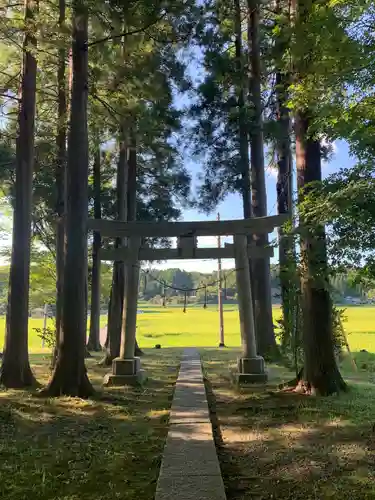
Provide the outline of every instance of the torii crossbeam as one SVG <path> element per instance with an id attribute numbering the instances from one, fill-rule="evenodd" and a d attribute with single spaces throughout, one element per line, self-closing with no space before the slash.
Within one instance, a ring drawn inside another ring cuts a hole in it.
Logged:
<path id="1" fill-rule="evenodd" d="M 127 242 L 126 246 L 109 250 L 101 250 L 101 260 L 124 261 L 126 268 L 126 288 L 124 296 L 123 321 L 120 356 L 113 361 L 113 372 L 107 376 L 105 382 L 112 385 L 122 385 L 139 383 L 145 375 L 140 368 L 140 359 L 134 356 L 140 262 L 146 260 L 191 259 L 235 258 L 242 351 L 242 355 L 238 362 L 238 382 L 265 382 L 267 378 L 263 358 L 257 354 L 252 295 L 252 288 L 250 279 L 249 258 L 268 258 L 273 255 L 273 249 L 269 247 L 259 247 L 249 241 L 249 235 L 269 233 L 289 219 L 287 214 L 242 220 L 183 222 L 129 222 L 89 219 L 88 224 L 89 229 L 100 233 L 102 237 L 121 238 Z M 222 236 L 224 235 L 233 236 L 233 243 L 222 248 L 197 248 L 197 236 Z M 145 245 L 144 240 L 148 237 L 177 237 L 177 249 L 150 248 Z"/>

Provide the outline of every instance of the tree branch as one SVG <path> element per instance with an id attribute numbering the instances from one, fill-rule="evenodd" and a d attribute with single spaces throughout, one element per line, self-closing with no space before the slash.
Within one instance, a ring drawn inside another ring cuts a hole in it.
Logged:
<path id="1" fill-rule="evenodd" d="M 87 47 L 89 47 L 103 43 L 107 42 L 108 41 L 118 39 L 124 37 L 133 35 L 147 31 L 150 28 L 159 22 L 166 16 L 167 12 L 164 12 L 164 13 L 155 20 L 154 20 L 147 25 L 141 28 L 133 30 L 128 32 L 124 32 L 117 34 L 113 34 L 101 39 L 93 41 L 93 42 L 87 44 Z"/>

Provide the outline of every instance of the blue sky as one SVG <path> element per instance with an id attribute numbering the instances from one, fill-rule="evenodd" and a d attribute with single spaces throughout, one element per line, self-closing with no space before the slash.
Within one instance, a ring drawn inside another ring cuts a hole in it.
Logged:
<path id="1" fill-rule="evenodd" d="M 209 215 L 207 215 L 196 210 L 191 209 L 183 211 L 183 220 L 188 221 L 214 220 L 218 211 L 222 220 L 229 219 L 242 219 L 242 202 L 240 196 L 236 194 L 231 194 L 218 206 L 216 211 Z M 340 168 L 353 166 L 356 159 L 350 156 L 348 146 L 344 141 L 336 141 L 334 145 L 334 154 L 332 160 L 328 163 L 323 163 L 323 173 L 324 177 L 339 170 Z M 157 265 L 153 264 L 153 267 L 161 268 L 176 267 L 190 271 L 194 270 L 204 272 L 211 272 L 217 268 L 217 262 L 212 260 L 207 261 L 189 260 L 180 260 L 176 261 L 169 261 Z M 265 174 L 266 180 L 268 215 L 274 215 L 277 213 L 276 208 L 276 171 L 266 168 Z M 9 235 L 0 241 L 0 246 L 10 244 L 10 226 L 9 216 L 3 213 L 0 206 L 0 226 L 6 226 L 6 231 Z M 197 178 L 201 170 L 200 165 L 186 158 L 186 165 L 193 178 L 193 189 L 197 182 Z M 200 247 L 212 247 L 217 245 L 215 238 L 200 238 L 198 243 Z M 232 260 L 223 260 L 223 268 L 227 269 L 235 266 Z M 277 262 L 277 249 L 275 255 L 272 261 Z M 232 241 L 228 238 L 224 238 L 222 243 Z M 275 233 L 269 236 L 273 239 L 277 236 Z"/>
<path id="2" fill-rule="evenodd" d="M 214 213 L 208 215 L 192 209 L 184 210 L 183 215 L 183 220 L 188 221 L 211 220 L 216 219 L 217 212 L 219 212 L 222 220 L 229 219 L 239 219 L 243 218 L 242 201 L 238 194 L 230 194 L 217 208 Z M 324 162 L 323 167 L 323 176 L 325 177 L 339 170 L 344 167 L 349 167 L 355 164 L 355 159 L 350 157 L 348 145 L 343 141 L 336 141 L 333 146 L 334 152 L 330 162 Z M 203 272 L 211 272 L 218 267 L 216 261 L 194 261 L 180 260 L 178 261 L 169 261 L 152 267 L 164 268 L 176 267 L 190 271 L 195 270 Z M 190 77 L 196 86 L 204 77 L 204 72 L 202 63 L 203 59 L 203 54 L 199 46 L 188 50 L 190 59 L 187 70 Z M 267 215 L 275 215 L 277 212 L 276 201 L 276 170 L 270 169 L 266 165 L 265 170 L 267 197 Z M 200 165 L 186 157 L 185 164 L 193 179 L 193 192 L 198 180 L 197 178 L 201 170 Z M 174 93 L 174 103 L 177 108 L 184 109 L 191 101 L 191 96 L 177 92 Z M 204 247 L 216 246 L 216 242 L 215 238 L 202 238 L 198 240 L 198 245 Z M 223 262 L 223 268 L 227 268 L 234 267 L 234 262 L 229 259 Z M 278 258 L 277 249 L 271 262 L 276 262 Z M 278 236 L 274 233 L 269 237 L 273 240 Z M 182 60 L 187 53 L 181 53 Z M 231 241 L 228 239 L 223 239 L 223 241 Z"/>
<path id="3" fill-rule="evenodd" d="M 215 220 L 218 211 L 222 220 L 243 218 L 241 197 L 237 194 L 230 194 L 217 208 L 212 214 L 208 215 L 193 209 L 183 210 L 183 221 Z M 344 141 L 335 141 L 334 146 L 334 153 L 330 162 L 323 164 L 323 173 L 324 177 L 339 170 L 340 168 L 354 166 L 355 158 L 350 157 L 348 146 Z M 203 272 L 211 272 L 217 268 L 217 262 L 211 260 L 207 261 L 189 260 L 170 261 L 152 266 L 159 268 L 177 267 L 189 271 L 195 270 Z M 273 215 L 277 214 L 276 205 L 276 171 L 265 167 L 268 215 Z M 202 51 L 196 47 L 188 50 L 191 58 L 188 67 L 188 72 L 194 83 L 198 83 L 204 75 L 202 68 Z M 193 192 L 198 180 L 198 176 L 201 171 L 199 164 L 186 157 L 183 162 L 193 178 Z M 0 242 L 0 246 L 10 246 L 10 228 L 9 217 L 5 216 L 0 206 L 0 234 L 2 226 L 6 226 L 6 236 Z M 191 96 L 175 91 L 174 96 L 174 104 L 181 109 L 187 106 L 191 101 Z M 211 247 L 217 245 L 216 238 L 200 238 L 197 243 L 201 247 Z M 223 260 L 223 268 L 234 267 L 234 262 L 230 260 Z M 276 262 L 278 257 L 276 248 L 272 261 Z M 270 240 L 276 238 L 276 233 L 272 233 Z M 230 238 L 222 238 L 223 243 L 226 241 L 230 242 Z"/>
<path id="4" fill-rule="evenodd" d="M 225 201 L 220 204 L 215 212 L 208 216 L 195 210 L 190 209 L 183 212 L 183 221 L 215 220 L 217 211 L 219 212 L 222 220 L 229 219 L 240 219 L 243 217 L 242 208 L 242 202 L 239 194 L 230 194 Z M 336 141 L 334 144 L 334 153 L 330 162 L 323 162 L 323 176 L 325 177 L 345 167 L 349 167 L 354 165 L 356 159 L 349 155 L 349 149 L 347 144 L 343 141 Z M 169 261 L 153 267 L 163 268 L 176 267 L 190 271 L 194 270 L 204 272 L 211 272 L 217 268 L 217 263 L 211 260 L 209 261 L 180 260 L 178 261 Z M 274 215 L 277 213 L 276 204 L 276 170 L 271 170 L 266 167 L 265 172 L 266 180 L 268 215 Z M 186 165 L 190 172 L 193 178 L 193 187 L 196 183 L 197 177 L 200 171 L 200 165 L 187 160 Z M 201 238 L 198 246 L 205 247 L 217 246 L 214 238 Z M 223 268 L 229 268 L 234 266 L 233 261 L 227 260 L 223 262 Z M 277 249 L 275 255 L 272 261 L 277 262 Z M 275 239 L 276 233 L 270 235 L 270 239 Z M 224 241 L 230 241 L 229 238 Z"/>

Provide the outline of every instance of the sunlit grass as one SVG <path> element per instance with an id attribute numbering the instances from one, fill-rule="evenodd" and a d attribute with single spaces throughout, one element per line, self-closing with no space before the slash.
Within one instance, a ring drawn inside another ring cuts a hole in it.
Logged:
<path id="1" fill-rule="evenodd" d="M 111 500 L 119 498 L 146 500 L 153 500 L 164 445 L 168 427 L 168 419 L 174 384 L 177 376 L 180 353 L 178 350 L 147 351 L 142 363 L 149 377 L 146 387 L 133 388 L 103 389 L 100 385 L 107 370 L 96 365 L 96 359 L 87 360 L 89 376 L 98 391 L 95 398 L 88 400 L 64 397 L 48 399 L 38 397 L 27 391 L 16 391 L 0 389 L 0 498 L 10 500 L 38 499 L 43 500 Z M 41 354 L 33 354 L 30 358 L 33 371 L 40 382 L 45 383 L 50 376 L 49 358 Z"/>
<path id="2" fill-rule="evenodd" d="M 163 308 L 148 304 L 140 304 L 139 308 L 143 313 L 138 314 L 138 328 L 137 332 L 139 343 L 144 347 L 152 347 L 160 343 L 162 347 L 191 346 L 201 347 L 219 345 L 219 320 L 216 306 L 210 305 L 206 310 L 201 307 L 188 307 L 185 314 L 181 306 Z M 347 320 L 344 324 L 350 346 L 353 351 L 364 349 L 370 352 L 375 352 L 375 307 L 348 307 L 345 313 Z M 236 305 L 226 305 L 224 314 L 225 328 L 225 344 L 230 347 L 236 347 L 240 345 L 238 310 Z M 41 341 L 34 329 L 43 327 L 43 319 L 30 318 L 29 325 L 29 344 L 30 352 L 45 352 L 49 350 L 41 348 Z M 5 323 L 5 318 L 0 316 L 0 351 L 3 346 Z M 280 314 L 280 307 L 273 307 L 275 322 Z M 104 314 L 101 318 L 101 326 L 106 326 L 107 318 Z M 52 320 L 48 320 L 47 324 L 52 327 Z"/>
<path id="3" fill-rule="evenodd" d="M 352 350 L 366 349 L 370 353 L 355 353 L 359 371 L 354 373 L 349 360 L 345 359 L 341 367 L 344 375 L 350 378 L 351 392 L 337 398 L 320 399 L 287 397 L 282 399 L 263 390 L 235 389 L 228 376 L 228 367 L 235 364 L 240 344 L 238 313 L 236 306 L 226 306 L 225 311 L 225 338 L 228 349 L 218 350 L 218 314 L 214 305 L 206 309 L 189 307 L 184 314 L 181 307 L 165 308 L 141 305 L 138 320 L 138 342 L 147 352 L 141 362 L 151 378 L 144 388 L 123 390 L 103 390 L 100 386 L 106 369 L 96 366 L 96 358 L 87 360 L 90 380 L 98 389 L 99 397 L 86 401 L 64 398 L 41 400 L 26 392 L 0 390 L 0 427 L 1 439 L 0 497 L 15 500 L 27 498 L 70 500 L 103 500 L 122 497 L 147 500 L 153 498 L 167 426 L 169 410 L 181 350 L 166 347 L 198 346 L 202 349 L 206 374 L 211 382 L 218 402 L 216 409 L 224 444 L 219 452 L 229 498 L 270 498 L 277 493 L 276 498 L 339 498 L 349 490 L 354 492 L 353 498 L 375 498 L 374 477 L 368 457 L 375 402 L 374 384 L 375 360 L 375 334 L 371 329 L 375 319 L 375 307 L 347 308 L 345 327 Z M 30 361 L 37 380 L 44 386 L 50 377 L 48 349 L 41 350 L 41 342 L 34 329 L 42 327 L 43 319 L 30 319 Z M 274 382 L 288 381 L 293 375 L 281 366 L 268 365 Z M 3 340 L 5 320 L 0 318 L 0 347 Z M 161 343 L 162 350 L 147 349 Z M 275 307 L 275 321 L 281 311 Z M 107 324 L 103 315 L 101 325 Z"/>
<path id="4" fill-rule="evenodd" d="M 270 380 L 267 388 L 250 386 L 241 389 L 231 383 L 228 368 L 234 365 L 235 352 L 231 350 L 202 349 L 207 386 L 220 462 L 228 499 L 266 499 L 273 498 L 283 500 L 331 499 L 340 500 L 344 497 L 361 500 L 375 498 L 374 443 L 373 429 L 375 406 L 375 386 L 368 373 L 361 370 L 357 374 L 345 361 L 341 367 L 350 389 L 346 394 L 324 398 L 313 398 L 274 390 L 278 383 L 293 378 L 293 374 L 281 366 L 269 365 Z M 369 358 L 374 355 L 361 353 Z"/>

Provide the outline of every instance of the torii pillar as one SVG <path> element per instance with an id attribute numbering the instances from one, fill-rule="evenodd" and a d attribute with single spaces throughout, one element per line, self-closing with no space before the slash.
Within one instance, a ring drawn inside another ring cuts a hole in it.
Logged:
<path id="1" fill-rule="evenodd" d="M 238 360 L 238 372 L 235 377 L 239 383 L 265 383 L 268 378 L 263 357 L 257 355 L 257 351 L 255 331 L 254 316 L 249 264 L 247 235 L 238 234 L 234 236 L 234 242 L 238 299 L 241 337 L 241 342 L 243 351 L 241 356 Z"/>
<path id="2" fill-rule="evenodd" d="M 137 385 L 141 384 L 145 381 L 146 377 L 145 371 L 141 369 L 141 365 L 140 358 L 134 355 L 136 339 L 137 308 L 138 304 L 138 290 L 140 269 L 139 266 L 139 252 L 141 245 L 141 239 L 139 236 L 129 237 L 129 248 L 130 256 L 125 265 L 125 287 L 122 324 L 120 356 L 114 359 L 112 365 L 112 373 L 106 375 L 103 384 L 109 386 L 116 386 Z"/>

